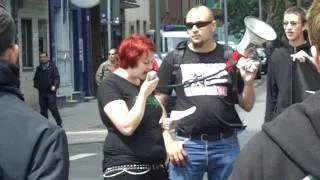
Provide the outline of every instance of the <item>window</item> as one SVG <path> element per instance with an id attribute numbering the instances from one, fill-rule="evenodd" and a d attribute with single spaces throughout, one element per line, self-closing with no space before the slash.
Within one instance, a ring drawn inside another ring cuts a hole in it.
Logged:
<path id="1" fill-rule="evenodd" d="M 24 70 L 31 69 L 33 69 L 33 46 L 32 41 L 33 43 L 32 32 L 32 20 L 30 19 L 22 19 L 21 22 L 21 27 L 22 45 L 22 66 Z"/>
<path id="2" fill-rule="evenodd" d="M 147 21 L 143 21 L 143 34 L 146 34 L 147 32 Z"/>
<path id="3" fill-rule="evenodd" d="M 132 24 L 130 27 L 130 34 L 133 34 L 134 32 L 134 26 Z"/>
<path id="4" fill-rule="evenodd" d="M 136 24 L 137 33 L 140 33 L 140 20 L 138 20 L 137 19 Z"/>
<path id="5" fill-rule="evenodd" d="M 169 0 L 167 0 L 165 6 L 165 11 L 168 15 L 169 11 Z"/>
<path id="6" fill-rule="evenodd" d="M 47 48 L 48 43 L 47 38 L 48 33 L 47 30 L 47 21 L 45 20 L 39 20 L 38 23 L 39 40 L 39 52 L 45 51 L 48 52 L 48 46 Z"/>

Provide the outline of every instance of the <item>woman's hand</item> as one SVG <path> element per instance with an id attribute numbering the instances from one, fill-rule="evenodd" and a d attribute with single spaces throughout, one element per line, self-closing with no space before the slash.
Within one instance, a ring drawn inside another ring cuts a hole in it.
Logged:
<path id="1" fill-rule="evenodd" d="M 154 76 L 151 70 L 147 75 L 145 80 L 142 85 L 140 91 L 140 93 L 143 93 L 143 96 L 146 98 L 154 91 L 158 84 L 159 80 L 160 79 L 156 76 L 157 77 L 151 77 Z"/>
<path id="2" fill-rule="evenodd" d="M 186 164 L 187 162 L 187 154 L 183 147 L 185 141 L 179 141 L 173 140 L 175 141 L 172 141 L 168 144 L 166 144 L 166 148 L 167 152 L 170 162 L 174 164 L 174 165 L 181 166 Z"/>

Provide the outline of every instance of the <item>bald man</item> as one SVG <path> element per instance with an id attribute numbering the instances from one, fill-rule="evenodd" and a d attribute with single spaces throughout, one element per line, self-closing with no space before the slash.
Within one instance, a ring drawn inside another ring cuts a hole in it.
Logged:
<path id="1" fill-rule="evenodd" d="M 250 111 L 254 104 L 255 98 L 253 83 L 256 72 L 249 72 L 241 68 L 239 74 L 229 73 L 225 70 L 220 73 L 214 78 L 209 78 L 183 86 L 176 87 L 177 101 L 174 110 L 184 110 L 196 105 L 196 111 L 192 114 L 182 119 L 178 122 L 175 130 L 176 134 L 176 139 L 172 138 L 168 130 L 164 130 L 164 138 L 167 152 L 170 160 L 169 167 L 169 171 L 170 179 L 179 180 L 202 180 L 206 171 L 209 180 L 223 180 L 228 178 L 232 170 L 233 163 L 240 150 L 237 135 L 238 130 L 242 128 L 243 125 L 235 109 L 235 104 L 239 104 L 245 111 Z M 213 37 L 216 27 L 216 23 L 212 11 L 208 8 L 204 6 L 195 6 L 187 13 L 186 20 L 187 31 L 190 39 L 183 47 L 178 48 L 184 52 L 175 75 L 173 75 L 177 61 L 177 57 L 175 52 L 171 52 L 167 55 L 162 64 L 159 71 L 160 85 L 176 84 L 195 81 L 198 78 L 202 78 L 225 68 L 224 47 L 216 43 Z M 157 95 L 164 105 L 167 103 L 168 96 L 172 93 L 173 88 L 157 88 Z M 233 90 L 233 84 L 231 76 L 239 76 L 238 81 L 238 91 Z"/>

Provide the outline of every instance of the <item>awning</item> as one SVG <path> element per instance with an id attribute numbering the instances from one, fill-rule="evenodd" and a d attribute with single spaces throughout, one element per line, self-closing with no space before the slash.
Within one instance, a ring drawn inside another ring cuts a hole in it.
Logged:
<path id="1" fill-rule="evenodd" d="M 141 6 L 137 4 L 136 0 L 121 0 L 120 8 L 124 9 L 131 8 L 137 8 Z"/>

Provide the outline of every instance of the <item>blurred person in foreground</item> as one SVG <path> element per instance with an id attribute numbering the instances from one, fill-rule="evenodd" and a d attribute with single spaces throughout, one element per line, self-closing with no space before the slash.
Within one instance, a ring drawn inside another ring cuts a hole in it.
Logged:
<path id="1" fill-rule="evenodd" d="M 69 171 L 69 159 L 67 139 L 64 130 L 59 127 L 52 124 L 37 112 L 28 106 L 24 101 L 22 93 L 20 92 L 19 69 L 17 65 L 17 61 L 19 52 L 19 48 L 15 41 L 15 24 L 10 14 L 4 8 L 0 3 L 0 110 L 0 180 L 11 180 L 15 179 L 20 180 L 33 180 L 37 179 L 50 180 L 67 180 Z"/>
<path id="2" fill-rule="evenodd" d="M 119 67 L 102 82 L 98 89 L 98 104 L 101 117 L 108 130 L 108 134 L 104 142 L 103 155 L 103 175 L 105 179 L 115 180 L 119 179 L 138 180 L 150 179 L 155 180 L 164 180 L 168 179 L 165 163 L 166 159 L 166 153 L 162 133 L 162 129 L 160 123 L 162 118 L 165 118 L 163 108 L 159 102 L 155 97 L 153 92 L 158 84 L 159 79 L 151 75 L 153 55 L 155 47 L 151 40 L 144 36 L 134 34 L 123 40 L 120 45 L 119 50 Z"/>
<path id="3" fill-rule="evenodd" d="M 184 52 L 180 63 L 176 66 L 176 51 L 170 52 L 161 64 L 159 72 L 159 83 L 162 87 L 157 88 L 157 96 L 165 105 L 174 88 L 162 86 L 187 82 L 210 75 L 220 70 L 222 71 L 213 78 L 208 78 L 202 81 L 196 82 L 186 86 L 180 86 L 175 88 L 177 101 L 174 110 L 186 110 L 192 106 L 196 106 L 196 111 L 192 114 L 178 121 L 176 129 L 176 138 L 173 138 L 169 130 L 163 132 L 167 152 L 170 160 L 169 167 L 170 178 L 174 180 L 202 180 L 206 171 L 209 180 L 224 180 L 228 178 L 232 170 L 233 163 L 240 150 L 237 133 L 243 126 L 238 114 L 235 109 L 235 104 L 239 103 L 240 107 L 246 111 L 250 111 L 254 105 L 255 99 L 255 95 L 253 84 L 257 69 L 253 67 L 251 72 L 241 68 L 237 73 L 238 81 L 232 81 L 231 74 L 226 69 L 225 48 L 221 45 L 217 44 L 213 37 L 216 27 L 216 22 L 213 15 L 212 10 L 204 6 L 196 6 L 189 10 L 186 17 L 187 32 L 190 38 L 190 42 L 185 44 L 182 48 Z M 175 67 L 179 67 L 174 76 L 173 73 Z M 237 89 L 233 90 L 234 84 L 239 84 Z"/>
<path id="4" fill-rule="evenodd" d="M 103 80 L 104 79 L 118 67 L 118 54 L 117 49 L 113 48 L 109 50 L 108 55 L 108 59 L 102 63 L 100 65 L 96 73 L 95 77 L 97 85 L 100 86 L 100 85 Z"/>
<path id="5" fill-rule="evenodd" d="M 292 104 L 300 102 L 304 99 L 304 91 L 302 83 L 298 77 L 297 70 L 299 64 L 304 62 L 300 62 L 298 57 L 308 54 L 310 54 L 310 45 L 308 39 L 307 32 L 305 31 L 306 25 L 306 14 L 304 10 L 299 7 L 294 6 L 285 10 L 283 17 L 283 27 L 285 35 L 281 38 L 282 47 L 275 49 L 272 54 L 268 64 L 266 105 L 265 118 L 265 122 L 271 121 L 278 115 L 286 108 Z M 297 61 L 294 60 L 298 59 Z"/>
<path id="6" fill-rule="evenodd" d="M 310 96 L 302 102 L 290 106 L 284 111 L 272 122 L 264 124 L 261 131 L 250 140 L 241 152 L 236 161 L 230 180 L 313 180 L 320 179 L 320 103 L 320 90 L 313 95 Z M 311 46 L 311 53 L 319 73 L 320 71 L 320 4 L 319 0 L 315 0 L 309 10 L 308 14 L 307 23 Z"/>

